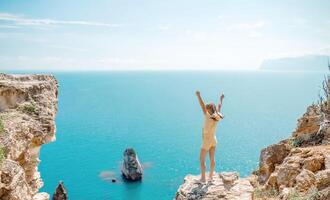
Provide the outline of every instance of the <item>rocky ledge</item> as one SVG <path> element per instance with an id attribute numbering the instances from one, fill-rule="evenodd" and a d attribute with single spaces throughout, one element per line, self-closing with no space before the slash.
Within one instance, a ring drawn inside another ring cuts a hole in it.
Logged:
<path id="1" fill-rule="evenodd" d="M 53 76 L 43 75 L 12 75 L 0 74 L 0 200 L 49 200 L 49 194 L 45 193 L 37 193 L 43 185 L 38 169 L 40 149 L 42 145 L 55 140 L 55 117 L 57 110 L 57 103 L 58 85 L 56 80 Z"/>
<path id="2" fill-rule="evenodd" d="M 253 194 L 253 188 L 248 179 L 246 178 L 239 178 L 239 174 L 236 172 L 224 172 L 219 174 L 215 174 L 212 182 L 201 183 L 199 180 L 200 176 L 188 175 L 185 177 L 184 182 L 180 187 L 176 195 L 176 200 L 191 200 L 195 199 L 214 200 L 228 199 L 235 200 L 252 200 Z"/>

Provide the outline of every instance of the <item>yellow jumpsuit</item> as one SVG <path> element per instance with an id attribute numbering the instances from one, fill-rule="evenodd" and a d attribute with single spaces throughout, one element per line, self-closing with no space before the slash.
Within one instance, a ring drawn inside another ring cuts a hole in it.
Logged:
<path id="1" fill-rule="evenodd" d="M 204 126 L 202 132 L 202 148 L 208 151 L 211 147 L 215 147 L 217 143 L 216 132 L 217 125 L 221 118 L 220 117 L 218 113 L 215 114 L 211 116 L 207 111 L 205 115 Z M 218 120 L 215 120 L 211 118 L 212 116 L 216 118 Z"/>

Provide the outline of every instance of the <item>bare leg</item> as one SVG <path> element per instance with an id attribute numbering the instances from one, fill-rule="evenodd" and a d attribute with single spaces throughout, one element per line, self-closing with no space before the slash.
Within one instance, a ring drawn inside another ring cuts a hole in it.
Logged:
<path id="1" fill-rule="evenodd" d="M 206 150 L 202 148 L 201 147 L 200 156 L 200 161 L 201 175 L 201 179 L 199 179 L 203 182 L 205 182 L 206 179 L 205 178 L 206 165 L 205 164 L 205 159 L 207 152 L 207 150 Z"/>
<path id="2" fill-rule="evenodd" d="M 209 151 L 210 165 L 210 169 L 209 178 L 212 182 L 213 178 L 214 171 L 215 165 L 215 158 L 214 160 L 215 155 L 215 151 L 216 147 L 214 146 L 215 147 L 211 147 Z"/>

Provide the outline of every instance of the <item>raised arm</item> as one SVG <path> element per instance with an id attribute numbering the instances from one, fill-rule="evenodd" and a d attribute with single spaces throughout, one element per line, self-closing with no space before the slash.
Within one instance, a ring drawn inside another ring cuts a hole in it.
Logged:
<path id="1" fill-rule="evenodd" d="M 207 111 L 203 100 L 202 99 L 199 91 L 196 91 L 196 95 L 198 99 L 200 105 L 204 114 L 206 114 Z"/>
<path id="2" fill-rule="evenodd" d="M 218 105 L 218 111 L 220 114 L 221 111 L 222 103 L 225 96 L 224 97 L 224 93 L 222 93 L 220 97 L 220 101 Z"/>

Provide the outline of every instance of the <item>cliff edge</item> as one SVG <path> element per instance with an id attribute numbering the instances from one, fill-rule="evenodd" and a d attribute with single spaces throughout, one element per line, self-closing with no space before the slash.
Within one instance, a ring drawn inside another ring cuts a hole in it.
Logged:
<path id="1" fill-rule="evenodd" d="M 5 200 L 48 200 L 50 196 L 46 193 L 37 193 L 43 185 L 38 169 L 40 149 L 42 145 L 55 140 L 55 117 L 57 110 L 58 83 L 53 76 L 45 75 L 12 75 L 0 74 L 0 199 Z"/>
<path id="2" fill-rule="evenodd" d="M 188 175 L 184 178 L 184 182 L 179 188 L 175 198 L 177 200 L 192 200 L 196 199 L 211 200 L 230 199 L 233 200 L 248 200 L 252 199 L 253 195 L 253 188 L 251 184 L 247 178 L 239 178 L 239 174 L 236 172 L 222 172 L 224 173 L 215 174 L 212 182 L 201 183 L 199 180 L 200 176 Z"/>

